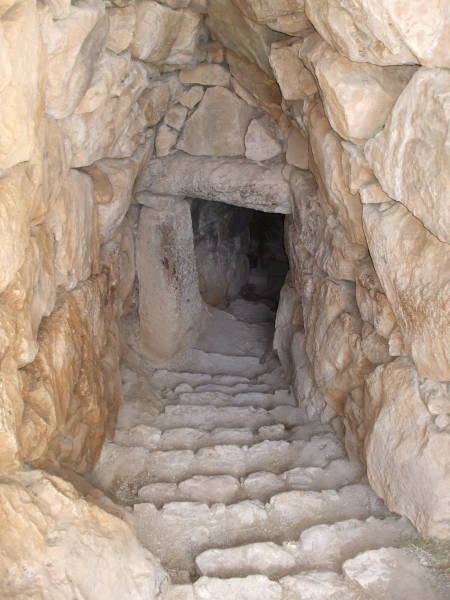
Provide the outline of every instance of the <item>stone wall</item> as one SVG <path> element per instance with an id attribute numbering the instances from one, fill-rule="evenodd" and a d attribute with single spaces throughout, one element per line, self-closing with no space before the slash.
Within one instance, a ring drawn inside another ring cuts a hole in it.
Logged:
<path id="1" fill-rule="evenodd" d="M 138 0 L 134 2 L 5 0 L 0 7 L 0 263 L 0 472 L 13 472 L 25 465 L 42 468 L 62 466 L 83 473 L 94 465 L 104 439 L 112 431 L 121 397 L 119 374 L 119 319 L 139 314 L 148 346 L 127 347 L 128 322 L 124 319 L 125 358 L 135 366 L 151 352 L 152 318 L 143 308 L 155 292 L 149 283 L 157 270 L 175 302 L 165 305 L 165 319 L 178 314 L 164 361 L 195 339 L 203 308 L 196 278 L 192 233 L 186 225 L 170 263 L 149 266 L 144 252 L 162 252 L 186 218 L 186 196 L 286 214 L 286 243 L 291 269 L 281 296 L 275 345 L 301 404 L 342 431 L 350 455 L 364 459 L 371 484 L 392 510 L 407 515 L 426 536 L 449 536 L 450 363 L 449 330 L 449 173 L 450 65 L 447 10 L 444 4 L 404 0 L 371 2 L 335 0 Z M 180 273 L 188 273 L 192 295 L 172 284 Z M 8 491 L 27 485 L 19 475 L 5 482 Z M 135 241 L 143 248 L 138 254 L 139 287 L 135 285 Z M 146 235 L 156 223 L 160 238 Z"/>

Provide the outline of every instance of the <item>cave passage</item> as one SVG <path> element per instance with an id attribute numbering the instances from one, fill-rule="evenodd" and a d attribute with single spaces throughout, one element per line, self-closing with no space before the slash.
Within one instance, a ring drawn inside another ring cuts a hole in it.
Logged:
<path id="1" fill-rule="evenodd" d="M 191 208 L 195 251 L 201 296 L 211 306 L 225 307 L 239 296 L 247 301 L 266 304 L 275 314 L 278 304 L 280 292 L 289 269 L 289 265 L 284 246 L 284 215 L 259 211 L 200 199 L 191 199 Z"/>

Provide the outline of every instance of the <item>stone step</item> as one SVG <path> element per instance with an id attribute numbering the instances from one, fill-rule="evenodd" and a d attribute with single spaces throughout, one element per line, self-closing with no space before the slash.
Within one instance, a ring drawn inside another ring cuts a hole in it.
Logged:
<path id="1" fill-rule="evenodd" d="M 261 408 L 234 406 L 217 407 L 208 405 L 200 406 L 167 405 L 163 413 L 158 415 L 146 417 L 145 421 L 141 420 L 140 422 L 164 430 L 182 427 L 187 427 L 210 431 L 219 427 L 234 428 L 244 425 L 252 429 L 256 429 L 265 425 L 283 424 L 289 428 L 306 421 L 304 410 L 290 406 L 282 406 L 269 410 Z"/>
<path id="2" fill-rule="evenodd" d="M 307 570 L 328 570 L 339 571 L 345 561 L 364 551 L 385 547 L 398 547 L 415 538 L 416 534 L 415 530 L 406 518 L 392 517 L 381 519 L 370 517 L 363 521 L 355 519 L 339 522 L 330 525 L 324 524 L 311 527 L 302 533 L 298 542 L 287 542 L 281 545 L 272 542 L 258 543 L 223 549 L 210 549 L 197 556 L 196 561 L 197 570 L 202 575 L 224 578 L 235 577 L 243 577 L 254 574 L 261 574 L 274 579 Z"/>
<path id="3" fill-rule="evenodd" d="M 173 370 L 201 374 L 208 374 L 212 376 L 225 375 L 243 376 L 248 378 L 253 379 L 276 368 L 278 365 L 270 363 L 261 364 L 258 357 L 226 355 L 218 353 L 208 352 L 196 349 L 192 349 L 185 356 L 180 359 L 180 364 Z"/>
<path id="4" fill-rule="evenodd" d="M 150 452 L 145 448 L 139 447 L 121 446 L 112 442 L 104 444 L 100 458 L 92 473 L 93 482 L 104 491 L 124 503 L 134 502 L 136 490 L 150 483 L 178 483 L 197 475 L 230 475 L 237 478 L 257 472 L 281 473 L 297 467 L 324 467 L 332 460 L 343 457 L 345 453 L 342 445 L 331 434 L 325 436 L 315 436 L 309 441 L 265 441 L 249 447 L 232 445 L 206 447 L 194 452 L 190 450 L 156 451 Z"/>
<path id="5" fill-rule="evenodd" d="M 190 405 L 230 406 L 263 408 L 267 410 L 283 405 L 296 407 L 296 402 L 293 396 L 286 390 L 278 391 L 273 394 L 257 392 L 246 392 L 235 395 L 217 391 L 200 391 L 196 390 L 191 392 L 185 392 L 179 393 L 175 399 L 172 400 L 167 404 Z"/>
<path id="6" fill-rule="evenodd" d="M 212 383 L 201 384 L 195 388 L 195 392 L 213 392 L 224 393 L 233 396 L 238 394 L 250 392 L 269 393 L 274 393 L 274 388 L 270 384 L 254 382 L 246 383 L 238 383 L 232 386 L 224 384 L 218 384 L 210 382 Z"/>
<path id="7" fill-rule="evenodd" d="M 325 468 L 315 467 L 298 467 L 279 474 L 271 473 L 266 471 L 252 473 L 244 478 L 238 478 L 228 475 L 195 476 L 178 483 L 155 483 L 147 485 L 139 489 L 138 497 L 140 501 L 152 503 L 159 508 L 170 502 L 199 502 L 209 504 L 220 503 L 227 504 L 236 503 L 246 499 L 266 502 L 273 496 L 279 493 L 291 490 L 311 490 L 318 491 L 329 488 L 336 489 L 360 481 L 363 475 L 363 467 L 358 463 L 350 462 L 346 459 L 334 459 Z"/>
<path id="8" fill-rule="evenodd" d="M 287 540 L 298 539 L 302 531 L 314 525 L 346 520 L 352 518 L 365 519 L 370 516 L 387 517 L 387 510 L 367 484 L 355 484 L 341 488 L 339 491 L 329 490 L 319 492 L 311 491 L 291 491 L 276 495 L 266 504 L 249 500 L 230 505 L 218 504 L 211 506 L 199 503 L 181 502 L 168 503 L 161 510 L 149 503 L 136 504 L 131 513 L 126 513 L 125 518 L 132 527 L 145 547 L 158 556 L 165 567 L 173 571 L 180 570 L 195 574 L 195 557 L 209 548 L 224 548 L 258 542 L 272 541 L 277 544 Z"/>
<path id="9" fill-rule="evenodd" d="M 288 576 L 277 582 L 262 575 L 254 575 L 243 578 L 222 579 L 218 578 L 202 577 L 193 584 L 175 585 L 170 586 L 162 596 L 162 600 L 365 600 L 369 600 L 369 596 L 363 595 L 360 589 L 335 572 L 310 572 L 292 576 Z M 389 597 L 384 600 L 394 600 Z"/>
<path id="10" fill-rule="evenodd" d="M 266 304 L 262 303 L 247 301 L 241 298 L 239 298 L 230 303 L 230 304 L 225 310 L 240 320 L 249 323 L 253 323 L 274 322 L 275 318 L 275 312 L 270 309 Z"/>

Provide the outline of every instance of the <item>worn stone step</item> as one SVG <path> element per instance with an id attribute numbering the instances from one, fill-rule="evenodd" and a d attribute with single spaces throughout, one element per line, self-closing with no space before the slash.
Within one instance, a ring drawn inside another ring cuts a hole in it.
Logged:
<path id="1" fill-rule="evenodd" d="M 243 577 L 254 574 L 263 574 L 273 579 L 307 570 L 330 570 L 339 571 L 345 561 L 364 551 L 385 547 L 398 547 L 415 538 L 416 532 L 407 519 L 398 517 L 388 517 L 384 519 L 369 518 L 363 521 L 355 519 L 334 523 L 330 525 L 325 524 L 312 527 L 302 533 L 298 542 L 287 542 L 281 545 L 270 542 L 252 544 L 231 548 L 208 550 L 198 555 L 195 562 L 199 573 L 211 577 Z"/>
<path id="2" fill-rule="evenodd" d="M 234 477 L 244 477 L 251 473 L 262 471 L 280 473 L 294 468 L 308 466 L 325 467 L 331 460 L 344 457 L 344 448 L 332 435 L 314 437 L 309 441 L 265 441 L 249 447 L 232 445 L 206 447 L 194 452 L 190 450 L 157 451 L 149 452 L 146 448 L 121 446 L 111 442 L 104 445 L 100 458 L 92 473 L 93 483 L 120 501 L 125 503 L 133 501 L 137 490 L 149 483 L 178 483 L 196 475 L 230 475 Z"/>
<path id="3" fill-rule="evenodd" d="M 267 393 L 274 393 L 274 387 L 264 382 L 238 383 L 232 386 L 227 384 L 218 384 L 211 382 L 212 383 L 201 384 L 195 388 L 195 392 L 215 392 L 228 394 L 233 396 L 242 393 L 252 392 Z"/>
<path id="4" fill-rule="evenodd" d="M 362 478 L 364 468 L 358 463 L 350 462 L 346 459 L 335 459 L 323 468 L 315 467 L 297 468 L 278 474 L 267 472 L 256 472 L 242 478 L 238 478 L 228 475 L 195 476 L 178 483 L 155 483 L 146 485 L 139 489 L 138 496 L 140 501 L 152 503 L 159 508 L 163 505 L 170 502 L 200 502 L 209 504 L 218 503 L 231 504 L 247 499 L 266 502 L 273 496 L 279 493 L 290 490 L 311 490 L 320 491 L 328 487 L 337 489 L 345 485 L 356 483 Z"/>
<path id="5" fill-rule="evenodd" d="M 277 367 L 273 364 L 262 364 L 258 357 L 250 356 L 241 356 L 227 355 L 195 349 L 191 349 L 184 357 L 180 358 L 179 365 L 173 370 L 178 371 L 190 372 L 197 374 L 208 374 L 212 376 L 225 375 L 243 376 L 248 378 L 253 379 Z"/>
<path id="6" fill-rule="evenodd" d="M 272 409 L 282 405 L 292 406 L 296 407 L 296 402 L 294 398 L 287 390 L 278 391 L 273 394 L 257 392 L 246 392 L 233 395 L 227 393 L 214 391 L 195 391 L 189 392 L 184 392 L 180 393 L 172 400 L 167 404 L 190 405 L 230 406 L 245 406 L 268 409 Z"/>
<path id="7" fill-rule="evenodd" d="M 196 428 L 207 431 L 220 427 L 234 428 L 244 425 L 252 429 L 255 429 L 265 425 L 271 425 L 279 423 L 289 427 L 292 427 L 305 421 L 306 417 L 303 410 L 290 406 L 282 406 L 269 410 L 260 408 L 233 406 L 217 407 L 208 405 L 199 406 L 167 405 L 163 413 L 146 417 L 145 421 L 140 422 L 163 430 L 184 427 Z"/>
<path id="8" fill-rule="evenodd" d="M 265 304 L 261 302 L 253 302 L 245 300 L 242 298 L 238 298 L 230 303 L 228 307 L 225 310 L 240 320 L 249 323 L 255 323 L 274 322 L 275 318 L 275 312 L 272 310 Z"/>
<path id="9" fill-rule="evenodd" d="M 334 572 L 309 572 L 293 576 L 288 576 L 277 582 L 262 575 L 254 575 L 243 578 L 222 579 L 218 578 L 202 577 L 193 584 L 173 585 L 168 588 L 161 600 L 375 600 L 364 594 L 359 587 L 346 580 L 340 575 Z"/>
<path id="10" fill-rule="evenodd" d="M 230 505 L 218 504 L 211 506 L 199 503 L 181 502 L 168 503 L 161 510 L 149 503 L 136 504 L 131 513 L 126 513 L 125 517 L 144 545 L 161 559 L 163 566 L 173 570 L 179 569 L 195 573 L 195 557 L 209 548 L 223 548 L 264 541 L 280 542 L 298 539 L 302 530 L 317 524 L 341 521 L 352 518 L 365 519 L 371 516 L 382 517 L 387 516 L 387 510 L 368 485 L 356 484 L 343 487 L 340 491 L 328 490 L 319 492 L 311 491 L 291 491 L 276 495 L 267 504 L 249 500 Z"/>

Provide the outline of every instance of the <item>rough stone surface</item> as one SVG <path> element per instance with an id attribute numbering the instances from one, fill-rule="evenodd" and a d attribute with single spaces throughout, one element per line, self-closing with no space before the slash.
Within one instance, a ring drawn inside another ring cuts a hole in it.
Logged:
<path id="1" fill-rule="evenodd" d="M 272 45 L 270 56 L 270 63 L 284 99 L 292 101 L 305 98 L 317 92 L 317 86 L 313 76 L 306 68 L 304 64 L 298 55 L 301 46 L 301 42 L 295 42 L 288 45 L 284 42 Z"/>
<path id="2" fill-rule="evenodd" d="M 450 84 L 450 74 L 447 70 L 433 69 L 421 69 L 415 75 L 399 99 L 383 131 L 367 143 L 366 152 L 369 162 L 384 190 L 390 197 L 404 204 L 430 231 L 444 242 L 450 243 L 450 208 L 447 200 L 450 187 L 450 135 L 448 125 L 450 118 L 450 99 L 448 91 Z"/>
<path id="3" fill-rule="evenodd" d="M 131 43 L 133 36 L 136 23 L 136 11 L 134 5 L 130 5 L 122 8 L 111 7 L 106 10 L 109 20 L 109 31 L 106 43 L 107 48 L 118 54 L 126 50 Z"/>
<path id="4" fill-rule="evenodd" d="M 245 154 L 246 158 L 257 161 L 263 161 L 273 158 L 281 153 L 282 148 L 276 137 L 276 124 L 269 119 L 264 117 L 252 120 L 247 130 L 245 137 Z"/>
<path id="5" fill-rule="evenodd" d="M 180 79 L 183 84 L 199 84 L 207 86 L 229 86 L 230 82 L 230 74 L 225 68 L 217 64 L 201 64 L 190 70 L 184 70 L 180 72 Z"/>
<path id="6" fill-rule="evenodd" d="M 198 335 L 199 321 L 201 317 L 202 307 L 195 264 L 191 219 L 189 206 L 186 202 L 177 200 L 169 203 L 165 211 L 161 207 L 143 208 L 139 224 L 137 260 L 140 299 L 139 312 L 141 336 L 143 347 L 152 355 L 161 360 L 166 360 L 192 345 Z"/>
<path id="7" fill-rule="evenodd" d="M 186 197 L 201 198 L 271 212 L 289 213 L 291 195 L 288 184 L 283 177 L 281 165 L 259 165 L 245 159 L 217 158 L 202 159 L 177 152 L 172 156 L 159 160 L 151 161 L 144 170 L 138 185 L 139 189 L 158 194 L 173 194 Z"/>
<path id="8" fill-rule="evenodd" d="M 181 135 L 177 148 L 193 155 L 216 156 L 236 156 L 243 155 L 245 151 L 244 136 L 253 113 L 252 109 L 230 91 L 222 87 L 215 87 L 207 90 L 194 114 L 189 118 Z"/>
<path id="9" fill-rule="evenodd" d="M 120 519 L 83 499 L 69 482 L 35 469 L 8 476 L 3 475 L 0 482 L 0 492 L 1 504 L 0 517 L 4 534 L 0 562 L 0 593 L 3 597 L 17 600 L 27 597 L 51 597 L 57 600 L 67 598 L 74 594 L 90 600 L 101 597 L 119 600 L 132 594 L 133 598 L 145 600 L 156 599 L 160 591 L 167 586 L 167 577 L 155 558 L 139 544 L 126 524 Z M 94 561 L 97 568 L 91 569 Z"/>

